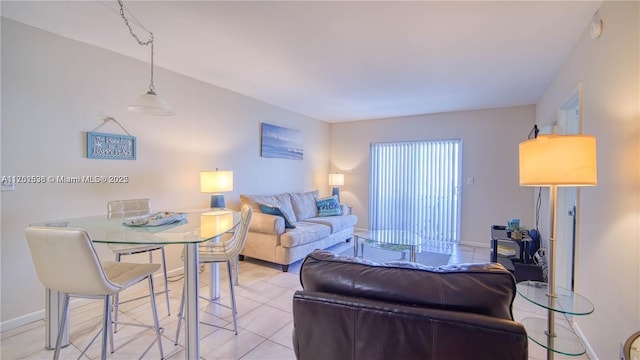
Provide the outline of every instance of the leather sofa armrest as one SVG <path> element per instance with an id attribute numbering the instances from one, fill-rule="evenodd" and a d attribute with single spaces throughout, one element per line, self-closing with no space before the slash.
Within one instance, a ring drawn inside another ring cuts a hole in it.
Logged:
<path id="1" fill-rule="evenodd" d="M 249 231 L 263 233 L 281 235 L 285 230 L 284 219 L 279 216 L 255 212 L 254 211 L 250 224 Z"/>

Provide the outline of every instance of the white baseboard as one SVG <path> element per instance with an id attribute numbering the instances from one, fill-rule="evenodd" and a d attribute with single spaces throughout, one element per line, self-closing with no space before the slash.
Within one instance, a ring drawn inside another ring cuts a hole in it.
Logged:
<path id="1" fill-rule="evenodd" d="M 585 346 L 588 357 L 592 360 L 599 360 L 598 356 L 597 355 L 591 346 L 588 340 L 580 328 L 579 324 L 574 321 L 573 323 L 573 327 L 575 331 L 577 336 L 582 340 Z"/>
<path id="2" fill-rule="evenodd" d="M 465 246 L 469 246 L 483 248 L 487 248 L 487 249 L 491 248 L 490 240 L 485 242 L 460 242 L 459 245 Z"/>
<path id="3" fill-rule="evenodd" d="M 37 311 L 4 321 L 0 323 L 0 331 L 4 331 L 13 329 L 36 321 L 44 320 L 46 310 L 42 309 Z M 85 305 L 92 301 L 95 301 L 95 299 L 75 298 L 70 301 L 69 305 L 71 309 L 77 308 L 77 307 Z"/>
<path id="4" fill-rule="evenodd" d="M 44 307 L 43 309 L 0 322 L 0 332 L 9 330 L 40 320 L 44 320 L 45 314 Z M 96 299 L 76 298 L 72 298 L 69 305 L 70 305 L 71 310 L 87 304 Z M 167 272 L 168 277 L 182 275 L 183 273 L 183 268 L 176 268 Z M 163 273 L 154 275 L 155 284 L 162 283 L 164 287 Z"/>
<path id="5" fill-rule="evenodd" d="M 15 318 L 0 322 L 0 331 L 4 331 L 13 329 L 27 324 L 36 321 L 44 319 L 44 310 L 40 310 L 35 312 L 23 315 Z"/>

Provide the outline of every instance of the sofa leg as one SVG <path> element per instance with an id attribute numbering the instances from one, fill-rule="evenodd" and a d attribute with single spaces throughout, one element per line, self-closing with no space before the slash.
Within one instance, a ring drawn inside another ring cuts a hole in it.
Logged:
<path id="1" fill-rule="evenodd" d="M 282 271 L 284 272 L 288 272 L 289 265 L 282 265 Z"/>
<path id="2" fill-rule="evenodd" d="M 241 255 L 237 255 L 239 256 L 239 261 L 244 261 L 245 260 L 245 256 L 240 254 Z"/>

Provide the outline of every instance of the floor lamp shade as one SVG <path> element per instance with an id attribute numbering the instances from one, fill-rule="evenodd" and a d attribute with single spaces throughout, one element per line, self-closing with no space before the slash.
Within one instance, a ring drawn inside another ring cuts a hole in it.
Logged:
<path id="1" fill-rule="evenodd" d="M 200 175 L 201 193 L 213 193 L 211 200 L 211 208 L 225 208 L 225 202 L 223 192 L 233 191 L 233 171 L 201 171 Z"/>
<path id="2" fill-rule="evenodd" d="M 535 139 L 522 142 L 519 146 L 519 173 L 521 186 L 588 186 L 597 184 L 596 147 L 596 137 L 585 135 L 540 135 Z"/>

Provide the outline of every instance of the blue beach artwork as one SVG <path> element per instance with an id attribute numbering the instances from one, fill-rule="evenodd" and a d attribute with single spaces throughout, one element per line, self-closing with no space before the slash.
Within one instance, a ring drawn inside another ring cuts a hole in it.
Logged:
<path id="1" fill-rule="evenodd" d="M 299 160 L 303 160 L 303 149 L 301 132 L 298 130 L 281 127 L 265 123 L 262 123 L 261 157 L 279 158 Z"/>

